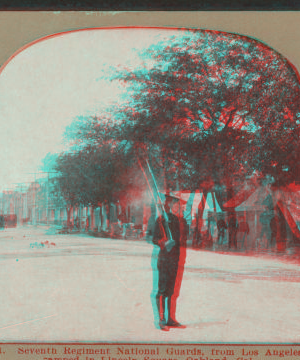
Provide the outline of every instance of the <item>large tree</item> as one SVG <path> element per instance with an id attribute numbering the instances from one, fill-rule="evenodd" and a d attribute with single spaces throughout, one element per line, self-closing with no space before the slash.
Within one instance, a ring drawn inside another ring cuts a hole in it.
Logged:
<path id="1" fill-rule="evenodd" d="M 108 109 L 107 113 L 83 121 L 79 120 L 71 135 L 81 149 L 79 160 L 86 157 L 85 163 L 93 170 L 93 163 L 102 162 L 101 157 L 114 158 L 113 153 L 126 154 L 125 167 L 108 168 L 105 172 L 112 175 L 108 177 L 96 171 L 85 170 L 80 183 L 90 173 L 83 186 L 76 185 L 74 191 L 80 195 L 82 188 L 89 199 L 102 199 L 112 193 L 111 187 L 125 189 L 132 181 L 124 175 L 134 162 L 137 153 L 147 154 L 156 174 L 164 176 L 169 189 L 211 190 L 226 188 L 228 197 L 233 195 L 234 189 L 255 173 L 265 177 L 270 176 L 279 184 L 292 182 L 299 177 L 295 164 L 298 160 L 300 115 L 299 111 L 300 93 L 298 74 L 288 60 L 269 47 L 254 39 L 238 35 L 213 31 L 182 31 L 166 41 L 155 44 L 140 54 L 144 62 L 139 68 L 124 68 L 112 69 L 108 76 L 113 81 L 120 81 L 126 86 L 126 100 Z M 103 183 L 109 178 L 111 182 L 104 194 L 95 194 L 98 178 Z M 107 153 L 96 150 L 97 158 L 88 149 L 97 149 L 102 144 L 110 144 Z M 71 170 L 78 177 L 75 166 Z M 78 201 L 85 202 L 80 196 Z M 71 172 L 66 178 L 71 179 Z"/>
<path id="2" fill-rule="evenodd" d="M 267 46 L 256 40 L 238 35 L 211 31 L 189 31 L 164 42 L 152 46 L 141 55 L 144 59 L 144 66 L 137 69 L 118 69 L 113 78 L 126 84 L 130 96 L 126 105 L 119 110 L 118 118 L 123 119 L 123 138 L 134 143 L 157 145 L 162 149 L 163 155 L 172 159 L 179 166 L 184 177 L 180 182 L 184 188 L 187 179 L 189 188 L 197 188 L 209 178 L 212 184 L 222 184 L 226 186 L 241 181 L 258 169 L 265 175 L 271 172 L 273 176 L 280 176 L 283 164 L 278 160 L 282 157 L 274 146 L 278 143 L 289 144 L 289 148 L 298 146 L 298 137 L 294 135 L 299 126 L 300 117 L 299 110 L 300 88 L 296 72 L 285 58 Z M 273 147 L 266 158 L 266 150 L 271 142 Z M 291 157 L 286 157 L 284 163 L 291 160 Z"/>

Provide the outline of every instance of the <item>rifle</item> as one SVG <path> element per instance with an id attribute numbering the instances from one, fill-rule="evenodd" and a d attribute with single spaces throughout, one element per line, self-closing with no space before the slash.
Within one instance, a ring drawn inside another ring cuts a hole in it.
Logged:
<path id="1" fill-rule="evenodd" d="M 138 155 L 137 158 L 142 171 L 144 175 L 154 202 L 159 212 L 163 217 L 165 221 L 165 228 L 164 228 L 162 223 L 161 222 L 161 227 L 164 234 L 167 239 L 165 243 L 166 250 L 169 252 L 174 247 L 175 243 L 174 238 L 173 240 L 172 234 L 169 227 L 169 218 L 162 201 L 158 188 L 154 175 L 149 164 L 148 160 L 146 158 L 145 160 L 154 185 L 155 190 L 157 194 L 158 202 L 156 200 L 152 189 L 145 171 L 140 161 Z"/>

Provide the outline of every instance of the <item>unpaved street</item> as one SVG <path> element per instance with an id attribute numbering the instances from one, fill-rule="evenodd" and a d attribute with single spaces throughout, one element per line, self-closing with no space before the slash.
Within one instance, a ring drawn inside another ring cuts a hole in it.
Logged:
<path id="1" fill-rule="evenodd" d="M 152 245 L 142 241 L 130 241 L 95 238 L 84 234 L 72 235 L 54 235 L 52 229 L 28 227 L 2 230 L 0 236 L 1 296 L 0 341 L 71 341 L 116 342 L 193 342 L 197 343 L 276 342 L 299 342 L 300 336 L 300 269 L 297 264 L 287 263 L 275 258 L 261 256 L 255 257 L 238 254 L 221 254 L 204 251 L 188 250 L 181 291 L 177 307 L 177 319 L 185 325 L 186 329 L 173 329 L 164 333 L 155 326 L 153 307 L 153 292 L 156 286 L 156 274 L 151 270 L 155 263 Z M 45 243 L 44 247 L 40 246 L 41 242 Z"/>

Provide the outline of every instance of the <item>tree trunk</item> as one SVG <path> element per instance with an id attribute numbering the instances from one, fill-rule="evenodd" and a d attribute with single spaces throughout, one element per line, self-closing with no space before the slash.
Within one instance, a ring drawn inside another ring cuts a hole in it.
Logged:
<path id="1" fill-rule="evenodd" d="M 99 205 L 99 217 L 97 227 L 98 231 L 101 231 L 102 223 L 102 205 Z"/>
<path id="2" fill-rule="evenodd" d="M 90 224 L 91 228 L 91 231 L 94 231 L 95 225 L 95 211 L 94 211 L 95 209 L 93 205 L 91 207 L 91 216 L 90 214 L 91 222 L 91 226 Z"/>
<path id="3" fill-rule="evenodd" d="M 194 232 L 193 241 L 193 247 L 197 247 L 198 246 L 203 245 L 203 240 L 201 231 L 203 224 L 203 215 L 205 208 L 208 191 L 204 189 L 201 200 L 199 204 L 197 213 L 196 222 L 196 227 Z"/>
<path id="4" fill-rule="evenodd" d="M 190 195 L 188 200 L 186 204 L 186 208 L 185 210 L 184 217 L 186 220 L 189 227 L 189 231 L 188 238 L 189 239 L 191 233 L 190 231 L 192 223 L 192 211 L 195 195 L 195 194 L 193 191 Z"/>
<path id="5" fill-rule="evenodd" d="M 109 232 L 111 229 L 111 205 L 109 202 L 106 207 L 107 219 L 107 228 Z"/>
<path id="6" fill-rule="evenodd" d="M 70 228 L 71 220 L 71 212 L 73 208 L 71 205 L 70 207 L 68 207 L 66 208 L 67 212 L 67 227 Z"/>
<path id="7" fill-rule="evenodd" d="M 82 225 L 82 208 L 81 203 L 78 208 L 78 213 L 79 229 L 77 230 L 81 231 Z"/>
<path id="8" fill-rule="evenodd" d="M 107 218 L 106 209 L 106 205 L 104 202 L 102 205 L 102 210 L 101 215 L 102 213 L 101 227 L 102 231 L 106 231 L 107 227 Z"/>
<path id="9" fill-rule="evenodd" d="M 86 206 L 86 224 L 85 228 L 87 232 L 88 230 L 89 232 L 91 224 L 90 221 L 91 220 L 90 217 L 90 207 L 88 206 Z"/>

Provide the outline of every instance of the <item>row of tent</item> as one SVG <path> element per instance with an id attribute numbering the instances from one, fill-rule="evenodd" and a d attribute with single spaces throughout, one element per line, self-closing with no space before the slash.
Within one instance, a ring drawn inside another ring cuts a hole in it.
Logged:
<path id="1" fill-rule="evenodd" d="M 300 233 L 299 229 L 300 221 L 300 186 L 293 184 L 287 185 L 289 186 L 274 189 L 269 185 L 249 188 L 247 185 L 242 189 L 231 199 L 221 207 L 214 192 L 208 193 L 205 200 L 203 198 L 203 193 L 197 192 L 194 193 L 182 191 L 177 191 L 172 194 L 186 203 L 186 209 L 185 216 L 187 220 L 195 218 L 199 207 L 204 207 L 202 219 L 208 219 L 213 213 L 216 217 L 225 216 L 232 211 L 245 220 L 254 223 L 250 224 L 253 229 L 253 237 L 257 237 L 260 230 L 259 218 L 262 213 L 267 212 L 270 216 L 274 216 L 274 209 L 277 208 L 281 212 L 281 216 L 285 219 L 289 231 L 294 238 L 300 239 Z"/>
<path id="2" fill-rule="evenodd" d="M 300 186 L 293 184 L 287 186 L 273 189 L 270 185 L 258 187 L 250 196 L 247 196 L 247 192 L 243 189 L 232 199 L 223 206 L 226 208 L 234 208 L 236 212 L 251 210 L 260 212 L 263 211 L 273 211 L 277 207 L 281 212 L 285 219 L 285 220 L 293 234 L 298 238 L 300 238 L 300 233 L 298 225 L 300 222 Z M 243 196 L 247 198 L 242 203 L 238 203 Z"/>

